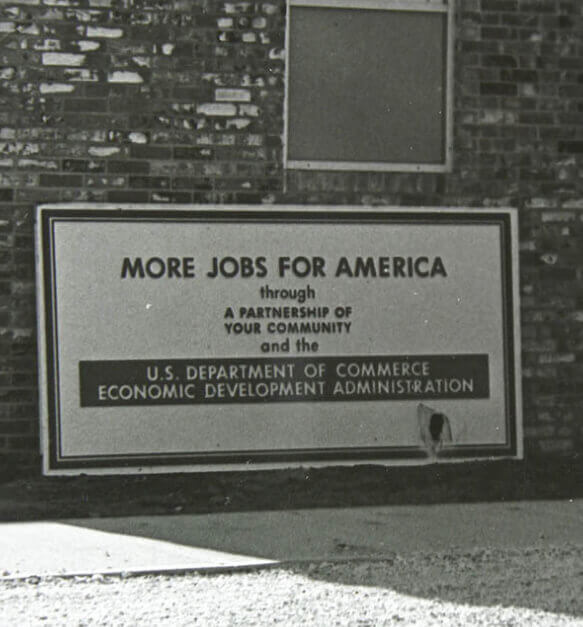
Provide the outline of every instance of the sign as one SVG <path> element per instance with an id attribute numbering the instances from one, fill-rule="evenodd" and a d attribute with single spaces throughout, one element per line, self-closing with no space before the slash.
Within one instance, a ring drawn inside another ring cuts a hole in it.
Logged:
<path id="1" fill-rule="evenodd" d="M 149 472 L 367 463 L 418 463 L 521 456 L 516 229 L 515 210 L 369 209 L 358 207 L 262 207 L 52 205 L 38 208 L 38 251 L 42 426 L 45 473 L 54 474 Z"/>

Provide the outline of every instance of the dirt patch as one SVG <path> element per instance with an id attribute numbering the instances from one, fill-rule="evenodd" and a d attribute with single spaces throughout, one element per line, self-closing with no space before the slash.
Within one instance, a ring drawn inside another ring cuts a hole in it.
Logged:
<path id="1" fill-rule="evenodd" d="M 368 466 L 262 471 L 154 475 L 138 476 L 44 478 L 36 476 L 10 480 L 0 471 L 0 520 L 4 521 L 180 513 L 207 513 L 225 511 L 256 511 L 260 510 L 385 505 L 396 504 L 474 502 L 574 498 L 583 497 L 583 459 L 580 455 L 567 458 L 548 459 L 525 462 L 503 461 L 409 467 Z"/>

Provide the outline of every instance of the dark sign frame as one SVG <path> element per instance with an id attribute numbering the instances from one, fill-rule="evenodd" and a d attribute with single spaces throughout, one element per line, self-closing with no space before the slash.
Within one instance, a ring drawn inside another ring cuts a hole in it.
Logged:
<path id="1" fill-rule="evenodd" d="M 286 467 L 302 464 L 319 465 L 369 463 L 423 463 L 427 461 L 427 452 L 412 446 L 323 449 L 232 451 L 200 453 L 152 453 L 145 455 L 95 455 L 84 457 L 67 457 L 62 452 L 60 436 L 60 413 L 56 285 L 57 263 L 55 256 L 54 226 L 58 221 L 111 222 L 127 223 L 146 222 L 194 222 L 203 224 L 252 222 L 282 225 L 347 223 L 358 224 L 494 224 L 500 228 L 501 238 L 502 294 L 504 329 L 505 407 L 506 441 L 503 446 L 487 446 L 465 445 L 442 451 L 442 461 L 449 461 L 522 456 L 521 425 L 520 359 L 517 279 L 516 216 L 511 210 L 454 211 L 429 209 L 423 210 L 364 211 L 360 208 L 349 211 L 336 211 L 320 207 L 308 212 L 297 207 L 259 211 L 252 207 L 237 207 L 234 211 L 223 207 L 161 206 L 100 206 L 79 204 L 70 206 L 56 205 L 39 206 L 37 218 L 37 239 L 39 287 L 39 321 L 41 419 L 42 423 L 45 474 L 111 473 L 113 468 L 117 472 L 154 472 L 245 468 Z"/>

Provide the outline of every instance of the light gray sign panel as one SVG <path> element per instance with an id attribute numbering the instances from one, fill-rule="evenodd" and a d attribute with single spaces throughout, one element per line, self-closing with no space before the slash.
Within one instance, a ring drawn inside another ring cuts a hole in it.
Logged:
<path id="1" fill-rule="evenodd" d="M 38 251 L 42 426 L 45 472 L 57 474 L 172 471 L 366 463 L 403 464 L 521 456 L 518 320 L 517 315 L 516 218 L 514 210 L 364 209 L 360 207 L 252 207 L 63 205 L 38 208 Z"/>

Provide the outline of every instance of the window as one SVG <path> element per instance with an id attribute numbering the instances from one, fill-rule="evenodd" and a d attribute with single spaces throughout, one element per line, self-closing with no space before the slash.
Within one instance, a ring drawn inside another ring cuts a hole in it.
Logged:
<path id="1" fill-rule="evenodd" d="M 404 171 L 439 172 L 449 170 L 451 161 L 451 109 L 453 0 L 288 0 L 285 135 L 285 167 L 292 169 Z"/>

